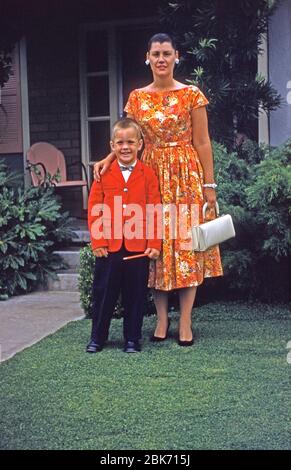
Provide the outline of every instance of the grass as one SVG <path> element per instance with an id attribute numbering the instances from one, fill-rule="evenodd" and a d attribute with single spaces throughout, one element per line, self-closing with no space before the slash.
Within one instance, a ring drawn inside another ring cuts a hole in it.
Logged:
<path id="1" fill-rule="evenodd" d="M 94 355 L 85 354 L 84 349 L 90 332 L 90 322 L 86 320 L 71 324 L 1 365 L 0 449 L 141 449 L 146 450 L 167 449 L 290 449 L 290 389 L 291 366 L 287 362 L 287 343 L 291 338 L 291 318 L 286 306 L 249 305 L 242 303 L 214 303 L 194 309 L 196 344 L 190 348 L 180 348 L 173 337 L 177 328 L 178 314 L 172 313 L 171 338 L 163 344 L 152 344 L 147 340 L 155 324 L 155 317 L 144 318 L 143 353 L 130 355 L 122 352 L 122 320 L 112 320 L 110 343 L 102 352 Z"/>

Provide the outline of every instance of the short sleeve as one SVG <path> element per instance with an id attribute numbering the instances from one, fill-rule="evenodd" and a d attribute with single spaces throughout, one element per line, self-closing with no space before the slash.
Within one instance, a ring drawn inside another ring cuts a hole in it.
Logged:
<path id="1" fill-rule="evenodd" d="M 192 109 L 194 109 L 205 106 L 210 103 L 209 102 L 205 95 L 203 93 L 198 87 L 194 86 L 192 86 L 191 89 L 191 105 Z"/>
<path id="2" fill-rule="evenodd" d="M 137 112 L 137 108 L 138 104 L 137 102 L 138 100 L 136 90 L 135 90 L 130 93 L 128 100 L 124 109 L 125 112 L 135 116 Z"/>

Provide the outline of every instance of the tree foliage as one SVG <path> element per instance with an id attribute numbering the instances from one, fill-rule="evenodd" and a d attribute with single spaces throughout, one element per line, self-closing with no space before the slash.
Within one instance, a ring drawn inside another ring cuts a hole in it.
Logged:
<path id="1" fill-rule="evenodd" d="M 211 135 L 214 140 L 224 143 L 229 147 L 235 147 L 241 135 L 257 141 L 257 119 L 260 111 L 270 111 L 275 109 L 281 104 L 281 98 L 269 82 L 257 73 L 257 59 L 262 50 L 263 36 L 266 32 L 269 17 L 273 14 L 277 2 L 272 3 L 267 0 L 179 0 L 174 3 L 166 1 L 160 12 L 162 24 L 176 39 L 182 56 L 180 73 L 187 81 L 200 87 L 205 93 L 210 101 L 209 110 Z"/>

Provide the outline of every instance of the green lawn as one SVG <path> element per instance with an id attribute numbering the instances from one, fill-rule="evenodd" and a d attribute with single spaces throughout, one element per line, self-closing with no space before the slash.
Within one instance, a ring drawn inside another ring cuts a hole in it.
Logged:
<path id="1" fill-rule="evenodd" d="M 177 314 L 172 314 L 171 338 L 163 344 L 152 344 L 147 340 L 153 329 L 155 317 L 147 317 L 144 322 L 143 352 L 139 354 L 126 354 L 122 352 L 122 320 L 113 320 L 110 343 L 101 353 L 90 355 L 83 352 L 89 336 L 90 324 L 88 320 L 73 323 L 1 365 L 0 449 L 149 449 L 290 449 L 291 367 L 287 362 L 287 343 L 291 338 L 291 318 L 287 307 L 237 303 L 213 303 L 195 309 L 193 313 L 197 342 L 192 348 L 181 348 L 176 344 Z"/>

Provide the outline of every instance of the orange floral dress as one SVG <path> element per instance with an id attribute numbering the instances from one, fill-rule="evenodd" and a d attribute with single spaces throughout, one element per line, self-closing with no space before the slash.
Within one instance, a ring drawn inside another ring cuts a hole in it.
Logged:
<path id="1" fill-rule="evenodd" d="M 167 291 L 175 289 L 201 285 L 205 277 L 215 277 L 223 274 L 219 250 L 218 246 L 213 247 L 204 252 L 195 252 L 189 248 L 191 240 L 190 228 L 193 223 L 193 213 L 196 213 L 196 224 L 203 221 L 202 215 L 203 197 L 202 187 L 203 181 L 203 169 L 197 153 L 192 142 L 192 126 L 191 113 L 192 109 L 207 105 L 208 101 L 202 92 L 196 86 L 187 86 L 171 91 L 154 92 L 137 89 L 131 92 L 125 109 L 139 124 L 143 134 L 145 147 L 142 156 L 142 162 L 153 168 L 158 176 L 163 206 L 163 222 L 164 226 L 162 250 L 158 260 L 150 263 L 149 287 Z M 215 217 L 214 211 L 207 211 L 207 220 Z M 181 220 L 187 221 L 186 231 L 181 229 Z"/>

